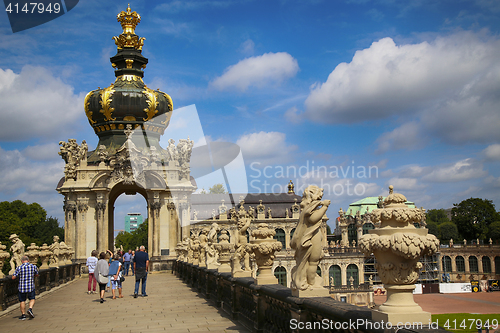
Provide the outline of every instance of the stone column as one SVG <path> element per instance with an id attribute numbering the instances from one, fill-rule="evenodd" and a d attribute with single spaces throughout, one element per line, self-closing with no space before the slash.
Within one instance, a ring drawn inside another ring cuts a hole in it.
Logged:
<path id="1" fill-rule="evenodd" d="M 63 207 L 63 209 L 65 212 L 65 239 L 70 246 L 75 246 L 75 230 L 76 224 L 75 226 L 76 210 L 77 210 L 75 202 L 68 200 L 68 196 L 66 196 Z"/>
<path id="2" fill-rule="evenodd" d="M 343 262 L 343 263 L 340 264 L 341 270 L 341 283 L 343 286 L 347 285 L 347 277 L 346 270 L 347 264 Z"/>
<path id="3" fill-rule="evenodd" d="M 451 269 L 452 273 L 456 273 L 457 270 L 456 265 L 456 256 L 452 255 L 450 255 L 451 261 Z"/>
<path id="4" fill-rule="evenodd" d="M 104 251 L 108 248 L 106 240 L 107 236 L 105 232 L 105 225 L 107 209 L 107 199 L 105 193 L 99 191 L 96 195 L 95 212 L 96 210 L 96 249 L 100 252 Z M 68 246 L 72 246 L 69 243 Z"/>
<path id="5" fill-rule="evenodd" d="M 76 259 L 82 260 L 87 258 L 86 247 L 86 215 L 89 207 L 88 204 L 88 199 L 83 197 L 77 199 L 77 207 L 78 211 L 76 221 L 77 219 L 75 236 L 76 244 L 75 249 L 76 255 Z"/>

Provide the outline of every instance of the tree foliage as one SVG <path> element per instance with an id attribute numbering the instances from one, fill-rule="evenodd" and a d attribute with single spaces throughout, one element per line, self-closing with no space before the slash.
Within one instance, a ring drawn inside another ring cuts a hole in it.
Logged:
<path id="1" fill-rule="evenodd" d="M 134 250 L 142 245 L 146 247 L 148 246 L 148 219 L 145 219 L 144 222 L 139 225 L 137 229 L 130 233 L 129 232 L 121 231 L 118 234 L 115 239 L 115 246 L 118 247 L 123 246 L 124 251 Z"/>
<path id="2" fill-rule="evenodd" d="M 439 240 L 440 238 L 440 233 L 438 224 L 435 222 L 429 221 L 431 222 L 427 222 L 427 228 L 429 233 L 435 235 Z"/>
<path id="3" fill-rule="evenodd" d="M 60 227 L 56 218 L 51 217 L 47 218 L 47 212 L 37 203 L 28 204 L 20 200 L 10 202 L 0 202 L 0 241 L 9 248 L 11 244 L 9 238 L 11 234 L 17 234 L 26 246 L 34 242 L 39 246 L 45 243 L 50 244 L 54 235 L 59 236 L 60 240 L 64 242 L 64 229 Z"/>
<path id="4" fill-rule="evenodd" d="M 212 194 L 223 194 L 227 193 L 225 188 L 224 185 L 219 183 L 220 184 L 216 184 L 209 188 L 209 193 Z"/>
<path id="5" fill-rule="evenodd" d="M 426 216 L 426 221 L 429 222 L 434 222 L 438 224 L 438 225 L 442 223 L 449 222 L 450 222 L 445 210 L 443 209 L 431 209 L 427 211 Z"/>
<path id="6" fill-rule="evenodd" d="M 439 225 L 440 237 L 441 235 L 440 240 L 443 242 L 447 242 L 451 239 L 454 239 L 455 241 L 459 239 L 459 235 L 457 226 L 452 222 L 445 222 Z"/>
<path id="7" fill-rule="evenodd" d="M 492 240 L 493 242 L 498 243 L 500 240 L 500 221 L 496 221 L 492 223 L 491 223 L 489 227 L 489 236 Z"/>
<path id="8" fill-rule="evenodd" d="M 500 221 L 500 216 L 496 211 L 494 205 L 491 200 L 476 198 L 469 198 L 457 204 L 456 203 L 452 209 L 452 220 L 456 225 L 461 236 L 467 239 L 480 239 L 485 240 L 489 232 L 489 225 L 496 221 Z"/>

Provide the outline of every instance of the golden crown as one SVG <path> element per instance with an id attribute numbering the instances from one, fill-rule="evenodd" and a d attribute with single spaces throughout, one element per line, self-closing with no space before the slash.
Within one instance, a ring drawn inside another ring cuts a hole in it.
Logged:
<path id="1" fill-rule="evenodd" d="M 128 4 L 128 7 L 126 13 L 125 11 L 121 11 L 117 16 L 117 21 L 120 22 L 121 26 L 123 30 L 123 34 L 135 34 L 135 29 L 137 25 L 141 20 L 141 16 L 136 12 L 131 12 L 130 4 Z"/>

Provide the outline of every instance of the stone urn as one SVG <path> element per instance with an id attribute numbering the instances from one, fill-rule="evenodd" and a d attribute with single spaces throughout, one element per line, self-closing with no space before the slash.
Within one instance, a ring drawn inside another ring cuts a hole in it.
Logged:
<path id="1" fill-rule="evenodd" d="M 416 228 L 414 224 L 419 224 L 425 212 L 421 209 L 408 207 L 405 203 L 407 199 L 403 194 L 393 193 L 392 184 L 389 188 L 390 194 L 384 201 L 383 208 L 373 210 L 372 215 L 373 221 L 380 223 L 380 227 L 369 231 L 369 234 L 363 235 L 360 239 L 359 244 L 361 251 L 367 255 L 374 254 L 377 260 L 376 267 L 379 276 L 387 292 L 387 301 L 377 309 L 372 311 L 372 320 L 390 322 L 394 324 L 401 322 L 420 322 L 425 325 L 431 321 L 431 314 L 423 311 L 421 307 L 414 302 L 413 296 L 414 284 L 419 276 L 419 271 L 422 265 L 418 260 L 424 255 L 431 255 L 439 250 L 439 240 L 425 228 Z"/>
<path id="2" fill-rule="evenodd" d="M 9 253 L 5 251 L 6 247 L 6 245 L 2 245 L 0 241 L 0 279 L 5 277 L 5 276 L 2 271 L 4 265 L 4 261 L 10 257 L 10 255 Z"/>
<path id="3" fill-rule="evenodd" d="M 67 249 L 67 251 L 66 264 L 69 265 L 73 264 L 72 259 L 73 254 L 74 256 L 74 249 L 70 246 L 68 246 Z"/>
<path id="4" fill-rule="evenodd" d="M 42 262 L 42 264 L 40 267 L 40 269 L 49 269 L 49 267 L 48 263 L 52 253 L 49 249 L 49 247 L 48 245 L 44 243 L 39 249 L 39 256 Z"/>
<path id="5" fill-rule="evenodd" d="M 219 243 L 214 244 L 215 248 L 219 254 L 219 260 L 220 266 L 217 268 L 219 273 L 226 272 L 231 272 L 231 267 L 230 263 L 231 255 L 231 251 L 234 250 L 234 244 L 229 243 L 229 237 L 226 230 L 222 230 L 219 239 Z"/>
<path id="6" fill-rule="evenodd" d="M 278 280 L 274 275 L 272 270 L 273 262 L 275 257 L 274 253 L 282 249 L 282 243 L 274 239 L 275 231 L 274 229 L 269 229 L 267 224 L 261 222 L 256 230 L 253 230 L 252 235 L 254 238 L 248 246 L 248 252 L 255 254 L 255 259 L 258 269 L 258 274 L 255 280 L 257 285 L 270 284 L 278 284 Z"/>
<path id="7" fill-rule="evenodd" d="M 193 260 L 192 264 L 197 266 L 199 265 L 200 257 L 200 243 L 198 239 L 195 239 L 192 244 L 191 247 L 193 251 Z"/>
<path id="8" fill-rule="evenodd" d="M 29 257 L 30 263 L 31 263 L 36 265 L 38 261 L 39 255 L 39 248 L 35 243 L 31 243 L 31 245 L 27 247 L 28 252 L 25 252 L 25 255 Z"/>

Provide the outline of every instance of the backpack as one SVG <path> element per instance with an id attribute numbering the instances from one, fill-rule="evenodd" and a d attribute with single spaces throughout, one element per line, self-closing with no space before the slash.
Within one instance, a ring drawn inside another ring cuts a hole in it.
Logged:
<path id="1" fill-rule="evenodd" d="M 111 263 L 109 267 L 109 271 L 108 276 L 112 276 L 117 274 L 120 262 L 117 260 L 116 260 L 112 262 Z"/>

